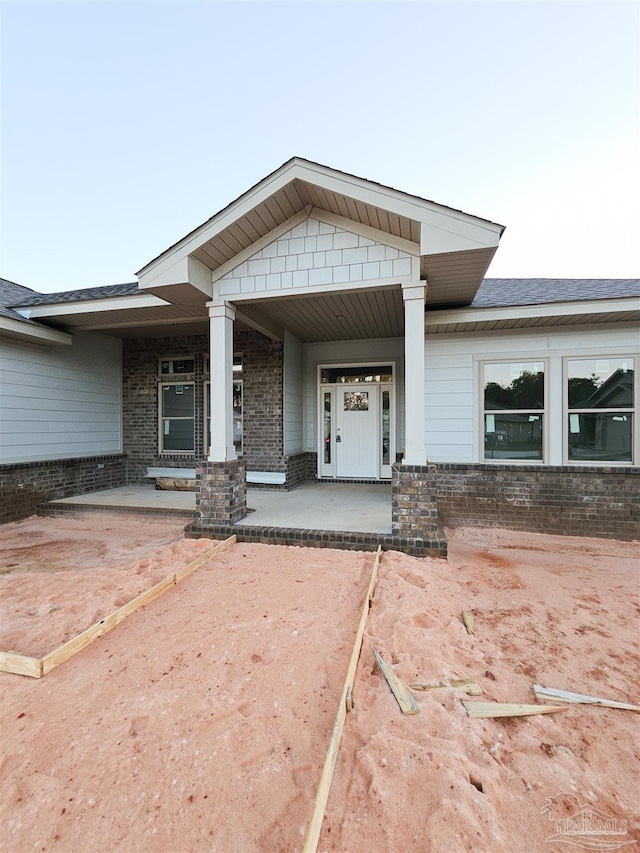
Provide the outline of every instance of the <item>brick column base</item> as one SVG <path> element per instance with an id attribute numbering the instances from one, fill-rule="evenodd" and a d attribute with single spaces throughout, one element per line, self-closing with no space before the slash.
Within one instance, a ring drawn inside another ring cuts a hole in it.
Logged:
<path id="1" fill-rule="evenodd" d="M 243 458 L 228 462 L 218 462 L 200 461 L 196 463 L 196 506 L 199 524 L 210 526 L 221 526 L 233 524 L 245 517 L 246 513 L 246 463 Z"/>
<path id="2" fill-rule="evenodd" d="M 438 519 L 436 484 L 436 466 L 429 464 L 425 466 L 404 465 L 397 463 L 392 467 L 392 530 L 394 535 L 416 539 L 429 539 L 442 535 Z"/>

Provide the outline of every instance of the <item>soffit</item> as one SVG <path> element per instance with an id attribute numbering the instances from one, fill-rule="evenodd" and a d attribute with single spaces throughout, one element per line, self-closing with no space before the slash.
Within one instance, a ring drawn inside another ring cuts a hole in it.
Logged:
<path id="1" fill-rule="evenodd" d="M 151 307 L 136 307 L 116 310 L 88 311 L 81 313 L 58 313 L 48 322 L 54 322 L 57 327 L 79 331 L 103 331 L 114 335 L 118 329 L 124 331 L 128 328 L 152 328 L 156 326 L 161 328 L 176 324 L 181 325 L 195 320 L 203 321 L 208 333 L 208 313 L 206 308 L 190 305 L 167 305 Z"/>
<path id="2" fill-rule="evenodd" d="M 248 248 L 259 239 L 267 235 L 275 228 L 310 206 L 318 208 L 353 221 L 419 244 L 420 240 L 420 222 L 393 213 L 376 206 L 358 201 L 345 195 L 325 189 L 300 179 L 294 179 L 213 237 L 193 252 L 192 256 L 213 270 L 235 257 L 241 251 Z"/>
<path id="3" fill-rule="evenodd" d="M 629 322 L 640 322 L 640 310 L 633 311 L 605 311 L 588 314 L 559 314 L 555 316 L 521 317 L 514 317 L 501 319 L 458 322 L 431 322 L 427 314 L 426 323 L 426 334 L 449 334 L 459 332 L 476 332 L 499 331 L 520 329 L 575 326 Z"/>
<path id="4" fill-rule="evenodd" d="M 395 288 L 355 291 L 339 294 L 325 294 L 296 298 L 292 297 L 276 300 L 252 301 L 251 305 L 285 328 L 303 342 L 348 340 L 391 337 L 401 337 L 404 333 L 404 311 L 401 288 Z"/>

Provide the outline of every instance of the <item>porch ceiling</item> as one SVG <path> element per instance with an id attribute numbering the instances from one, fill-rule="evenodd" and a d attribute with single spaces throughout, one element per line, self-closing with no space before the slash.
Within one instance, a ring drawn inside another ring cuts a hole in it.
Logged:
<path id="1" fill-rule="evenodd" d="M 392 288 L 363 291 L 352 291 L 340 294 L 326 294 L 295 298 L 253 300 L 250 304 L 251 308 L 256 308 L 270 319 L 279 324 L 305 343 L 312 342 L 394 337 L 404 336 L 404 310 L 401 287 Z M 239 308 L 244 311 L 245 307 L 240 303 Z"/>
<path id="2" fill-rule="evenodd" d="M 346 292 L 341 294 L 328 294 L 255 300 L 248 303 L 238 302 L 238 310 L 259 321 L 261 315 L 265 316 L 276 326 L 288 330 L 303 342 L 393 337 L 404 335 L 404 314 L 401 287 Z M 206 307 L 187 305 L 164 305 L 163 306 L 126 308 L 117 310 L 87 311 L 82 313 L 60 312 L 47 320 L 69 331 L 102 332 L 120 338 L 138 338 L 168 336 L 209 335 L 208 313 Z M 238 331 L 249 329 L 238 319 L 234 325 Z"/>

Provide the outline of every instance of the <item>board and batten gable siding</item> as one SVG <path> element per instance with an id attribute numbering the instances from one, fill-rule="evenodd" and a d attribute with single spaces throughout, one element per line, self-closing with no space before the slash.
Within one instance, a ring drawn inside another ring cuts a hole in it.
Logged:
<path id="1" fill-rule="evenodd" d="M 220 278 L 219 291 L 221 297 L 265 291 L 280 291 L 290 289 L 382 279 L 409 277 L 412 270 L 412 258 L 408 253 L 333 225 L 310 218 L 296 226 Z"/>
<path id="2" fill-rule="evenodd" d="M 447 335 L 427 335 L 425 345 L 425 438 L 427 457 L 431 462 L 469 463 L 481 462 L 482 426 L 480 362 L 486 360 L 522 361 L 546 359 L 547 406 L 545 415 L 548 440 L 547 464 L 563 465 L 564 409 L 563 359 L 567 357 L 600 357 L 628 354 L 640 357 L 638 327 L 630 324 L 624 326 L 586 327 L 573 331 L 566 328 L 557 330 L 512 332 L 458 333 Z"/>
<path id="3" fill-rule="evenodd" d="M 85 334 L 74 336 L 71 346 L 59 347 L 29 346 L 6 341 L 0 342 L 0 464 L 73 458 L 122 453 L 122 358 L 120 341 L 102 336 Z"/>
<path id="4" fill-rule="evenodd" d="M 284 455 L 288 456 L 303 451 L 303 347 L 300 341 L 294 336 L 286 331 L 284 342 L 284 367 L 283 371 L 284 393 Z"/>
<path id="5" fill-rule="evenodd" d="M 318 365 L 339 365 L 365 363 L 381 365 L 395 363 L 396 423 L 396 452 L 401 451 L 404 445 L 405 427 L 404 383 L 404 338 L 381 338 L 346 341 L 309 343 L 304 345 L 304 408 L 305 430 L 304 437 L 305 445 L 304 449 L 308 451 L 318 451 Z"/>

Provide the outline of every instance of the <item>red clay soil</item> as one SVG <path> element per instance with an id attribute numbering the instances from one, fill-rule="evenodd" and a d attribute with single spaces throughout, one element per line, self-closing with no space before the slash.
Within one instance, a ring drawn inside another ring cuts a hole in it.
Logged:
<path id="1" fill-rule="evenodd" d="M 1 851 L 222 851 L 301 851 L 372 565 L 372 554 L 315 549 L 239 544 L 213 560 L 42 679 L 0 673 L 0 728 L 2 735 L 0 846 Z M 355 686 L 355 711 L 348 715 L 319 850 L 392 853 L 443 851 L 551 851 L 587 849 L 595 836 L 566 835 L 564 819 L 586 808 L 610 821 L 597 840 L 610 843 L 640 842 L 638 713 L 577 705 L 558 715 L 478 721 L 467 718 L 458 690 L 414 693 L 422 709 L 416 716 L 403 716 L 371 656 L 372 642 L 407 683 L 475 677 L 486 701 L 534 703 L 533 682 L 638 704 L 638 545 L 631 543 L 469 529 L 451 531 L 449 562 L 384 553 Z M 0 528 L 1 648 L 40 656 L 212 546 L 210 542 L 182 540 L 182 523 L 89 513 L 74 519 L 34 519 Z M 459 617 L 463 608 L 475 613 L 476 633 L 469 637 Z"/>

